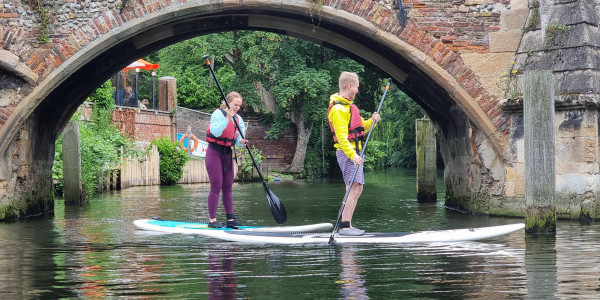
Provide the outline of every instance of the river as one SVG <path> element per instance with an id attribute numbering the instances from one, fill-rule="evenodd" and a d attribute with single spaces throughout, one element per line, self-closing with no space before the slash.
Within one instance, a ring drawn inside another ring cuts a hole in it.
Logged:
<path id="1" fill-rule="evenodd" d="M 189 235 L 155 233 L 137 230 L 131 221 L 157 215 L 165 219 L 202 221 L 207 219 L 206 200 L 209 188 L 208 183 L 167 187 L 135 187 L 94 197 L 83 206 L 65 206 L 61 199 L 56 199 L 54 216 L 37 217 L 22 221 L 0 224 L 2 243 L 0 250 L 0 298 L 5 299 L 47 299 L 72 298 L 95 299 L 366 299 L 596 299 L 600 296 L 600 226 L 596 223 L 582 225 L 578 222 L 558 220 L 556 237 L 527 237 L 521 232 L 479 242 L 411 245 L 313 245 L 295 246 L 238 244 Z M 442 202 L 422 204 L 415 201 L 415 170 L 393 169 L 366 174 L 366 184 L 353 219 L 354 225 L 365 230 L 387 232 L 478 227 L 523 222 L 523 219 L 471 215 L 445 209 Z M 269 182 L 270 189 L 282 200 L 289 212 L 286 226 L 335 221 L 344 193 L 343 183 L 337 180 Z M 236 213 L 246 225 L 275 226 L 261 183 L 236 183 L 234 189 Z M 438 199 L 444 199 L 442 184 L 438 188 Z M 224 214 L 220 203 L 219 214 Z"/>

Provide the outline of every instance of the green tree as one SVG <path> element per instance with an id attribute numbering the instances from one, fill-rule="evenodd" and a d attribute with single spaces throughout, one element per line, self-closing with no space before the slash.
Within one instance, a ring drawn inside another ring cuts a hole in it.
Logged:
<path id="1" fill-rule="evenodd" d="M 231 58 L 230 52 L 234 49 L 234 34 L 230 32 L 202 36 L 183 41 L 162 49 L 152 55 L 160 65 L 158 72 L 159 76 L 171 76 L 177 78 L 178 105 L 192 109 L 211 111 L 218 107 L 223 99 L 209 71 L 203 58 L 205 54 L 211 55 L 211 60 L 217 76 L 225 91 L 231 90 L 233 80 L 236 75 L 228 58 Z"/>
<path id="2" fill-rule="evenodd" d="M 237 74 L 243 74 L 244 82 L 260 82 L 261 88 L 259 95 L 264 104 L 265 113 L 273 115 L 274 126 L 267 133 L 274 138 L 292 123 L 295 127 L 298 135 L 297 142 L 293 159 L 288 171 L 292 173 L 300 173 L 305 171 L 305 160 L 309 142 L 315 124 L 320 124 L 326 114 L 329 95 L 337 90 L 337 78 L 341 70 L 351 70 L 359 72 L 363 70 L 363 66 L 337 52 L 313 43 L 287 36 L 264 32 L 247 32 L 239 38 L 240 60 L 245 63 L 236 68 Z"/>
<path id="3" fill-rule="evenodd" d="M 298 139 L 294 156 L 289 172 L 300 173 L 304 171 L 304 164 L 308 145 L 314 124 L 325 117 L 329 95 L 337 90 L 337 77 L 342 70 L 363 71 L 363 66 L 337 52 L 309 42 L 291 37 L 268 32 L 254 31 L 238 31 L 202 36 L 179 43 L 159 51 L 161 67 L 166 67 L 168 74 L 178 78 L 178 97 L 182 106 L 199 109 L 214 109 L 220 102 L 221 97 L 216 86 L 211 85 L 210 75 L 204 64 L 203 54 L 214 53 L 214 63 L 217 76 L 225 91 L 236 90 L 243 94 L 246 106 L 264 114 L 263 119 L 269 122 L 270 128 L 267 132 L 270 138 L 276 138 L 293 124 L 298 132 Z"/>
<path id="4" fill-rule="evenodd" d="M 355 100 L 364 117 L 368 118 L 377 107 L 387 81 L 378 74 L 337 52 L 309 42 L 288 36 L 258 31 L 235 31 L 201 36 L 181 42 L 160 50 L 154 57 L 159 59 L 161 74 L 176 77 L 178 81 L 178 98 L 181 106 L 203 110 L 213 110 L 218 106 L 222 98 L 205 64 L 203 54 L 210 54 L 219 80 L 225 92 L 236 90 L 244 96 L 245 108 L 258 112 L 261 118 L 261 124 L 269 126 L 267 137 L 274 139 L 294 125 L 298 135 L 296 150 L 289 172 L 295 173 L 322 174 L 325 166 L 336 159 L 326 118 L 329 95 L 338 91 L 337 79 L 341 71 L 353 71 L 358 73 L 360 78 L 360 91 Z M 394 86 L 388 94 L 381 113 L 383 121 L 374 133 L 371 139 L 383 142 L 373 146 L 373 151 L 379 149 L 386 154 L 377 161 L 367 161 L 375 168 L 383 166 L 414 166 L 414 119 L 424 115 L 418 105 Z M 326 129 L 323 134 L 322 123 Z"/>
<path id="5" fill-rule="evenodd" d="M 372 139 L 382 142 L 385 161 L 385 166 L 398 167 L 416 167 L 415 142 L 415 119 L 422 118 L 426 115 L 421 107 L 407 95 L 396 87 L 392 86 L 382 106 L 381 113 L 382 120 L 373 133 Z"/>

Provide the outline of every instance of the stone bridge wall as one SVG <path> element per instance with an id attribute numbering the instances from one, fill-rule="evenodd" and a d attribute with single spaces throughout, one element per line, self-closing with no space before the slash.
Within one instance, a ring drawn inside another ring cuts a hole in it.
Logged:
<path id="1" fill-rule="evenodd" d="M 600 217 L 598 111 L 600 90 L 598 61 L 600 0 L 529 1 L 525 0 L 464 0 L 450 1 L 428 0 L 359 0 L 323 0 L 320 6 L 313 1 L 277 0 L 133 0 L 121 11 L 117 0 L 42 0 L 47 15 L 36 9 L 34 0 L 9 1 L 0 2 L 0 214 L 0 218 L 29 215 L 51 210 L 48 192 L 54 140 L 66 122 L 94 87 L 127 63 L 166 45 L 197 35 L 224 30 L 251 29 L 273 30 L 307 39 L 341 51 L 380 73 L 393 78 L 396 85 L 412 97 L 436 124 L 446 168 L 447 205 L 473 212 L 523 216 L 523 172 L 521 124 L 522 109 L 519 100 L 520 73 L 529 69 L 553 69 L 557 83 L 557 173 L 558 213 L 566 217 L 588 216 L 594 218 Z M 39 42 L 47 37 L 48 43 Z"/>

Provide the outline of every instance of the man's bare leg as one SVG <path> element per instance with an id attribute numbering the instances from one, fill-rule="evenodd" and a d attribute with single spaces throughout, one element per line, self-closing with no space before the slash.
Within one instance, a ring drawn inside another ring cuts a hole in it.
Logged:
<path id="1" fill-rule="evenodd" d="M 357 204 L 357 202 L 363 190 L 363 185 L 359 183 L 355 182 L 353 183 L 345 205 L 342 214 L 342 221 L 349 221 L 351 228 L 352 226 L 351 220 Z M 348 188 L 348 186 L 345 187 Z"/>

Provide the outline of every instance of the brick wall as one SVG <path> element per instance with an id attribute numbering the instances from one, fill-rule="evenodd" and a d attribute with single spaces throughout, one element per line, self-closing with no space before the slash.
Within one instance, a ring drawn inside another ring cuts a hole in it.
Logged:
<path id="1" fill-rule="evenodd" d="M 407 11 L 407 16 L 411 22 L 417 24 L 423 30 L 431 34 L 433 38 L 439 39 L 452 50 L 459 51 L 470 51 L 487 52 L 489 48 L 488 32 L 492 32 L 500 30 L 500 11 L 505 10 L 510 3 L 510 0 L 451 1 L 427 0 L 414 0 L 408 1 L 404 0 L 403 2 Z"/>
<path id="2" fill-rule="evenodd" d="M 120 131 L 133 138 L 136 142 L 140 142 L 144 144 L 149 144 L 153 139 L 163 137 L 170 137 L 171 133 L 171 117 L 169 112 L 133 108 L 129 107 L 118 107 L 113 113 L 111 117 L 113 124 L 116 124 Z"/>
<path id="3" fill-rule="evenodd" d="M 297 134 L 294 127 L 290 127 L 285 133 L 279 136 L 277 140 L 273 140 L 266 138 L 266 131 L 268 128 L 260 125 L 258 116 L 250 114 L 246 114 L 245 120 L 249 123 L 246 137 L 249 141 L 251 147 L 255 147 L 262 151 L 263 156 L 267 157 L 263 161 L 267 168 L 282 171 L 290 166 L 294 153 L 296 144 Z"/>
<path id="4" fill-rule="evenodd" d="M 119 130 L 139 143 L 148 145 L 153 139 L 170 135 L 171 129 L 171 117 L 169 112 L 141 109 L 123 106 L 117 106 L 111 117 L 112 123 L 116 125 Z M 265 157 L 262 162 L 268 169 L 283 170 L 291 165 L 295 149 L 297 134 L 293 126 L 276 140 L 265 139 L 268 128 L 260 125 L 258 116 L 247 112 L 243 112 L 244 121 L 248 123 L 246 137 L 250 142 L 250 146 L 259 149 Z M 192 133 L 200 140 L 206 140 L 206 129 L 210 120 L 210 113 L 178 107 L 176 118 L 176 133 L 186 134 L 190 125 Z M 89 120 L 93 104 L 88 101 L 81 105 L 79 110 L 85 120 Z"/>
<path id="5" fill-rule="evenodd" d="M 169 112 L 134 108 L 123 106 L 117 106 L 111 116 L 111 123 L 116 125 L 119 130 L 136 141 L 142 144 L 149 144 L 153 139 L 161 137 L 170 136 L 171 128 L 171 117 Z M 81 119 L 89 121 L 91 118 L 93 103 L 85 102 L 78 108 L 81 115 Z"/>

